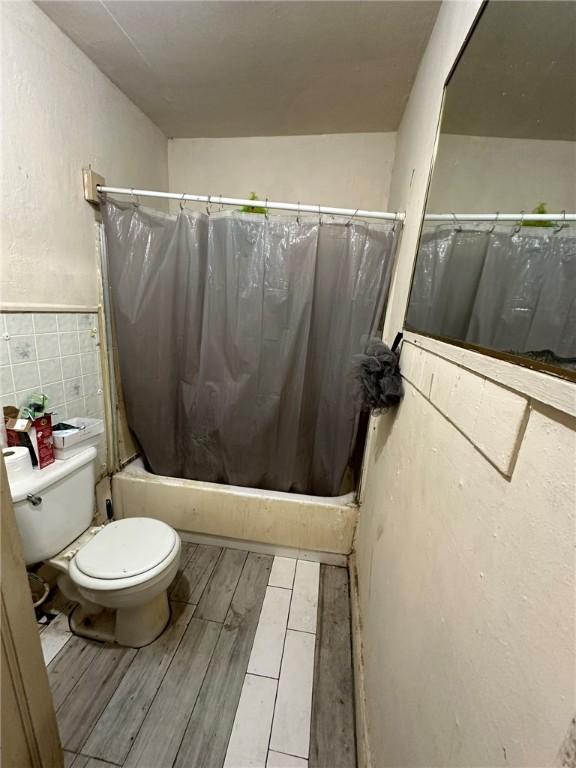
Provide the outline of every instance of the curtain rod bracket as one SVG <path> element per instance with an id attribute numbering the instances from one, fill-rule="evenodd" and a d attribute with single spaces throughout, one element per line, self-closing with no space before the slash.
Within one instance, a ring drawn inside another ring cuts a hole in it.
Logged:
<path id="1" fill-rule="evenodd" d="M 106 184 L 104 177 L 93 171 L 90 164 L 87 168 L 82 169 L 83 181 L 84 199 L 92 204 L 99 205 L 100 200 L 98 187 Z"/>

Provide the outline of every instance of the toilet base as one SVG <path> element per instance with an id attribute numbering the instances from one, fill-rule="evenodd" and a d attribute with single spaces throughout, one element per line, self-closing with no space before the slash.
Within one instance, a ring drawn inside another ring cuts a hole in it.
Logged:
<path id="1" fill-rule="evenodd" d="M 116 612 L 115 642 L 121 645 L 134 648 L 139 648 L 149 644 L 159 637 L 169 623 L 170 617 L 170 609 L 166 590 L 148 602 L 133 608 L 120 608 Z"/>
<path id="2" fill-rule="evenodd" d="M 73 633 L 85 638 L 102 642 L 114 643 L 126 647 L 139 648 L 150 644 L 160 636 L 170 621 L 170 609 L 166 591 L 164 591 L 148 602 L 133 608 L 123 608 L 115 610 L 105 609 L 96 614 L 88 613 L 83 610 L 82 605 L 78 605 L 70 615 L 70 627 Z"/>
<path id="3" fill-rule="evenodd" d="M 86 612 L 82 605 L 77 605 L 70 614 L 69 619 L 69 623 L 72 633 L 80 637 L 100 642 L 115 643 L 115 630 L 116 612 L 108 609 L 103 609 L 97 614 Z"/>

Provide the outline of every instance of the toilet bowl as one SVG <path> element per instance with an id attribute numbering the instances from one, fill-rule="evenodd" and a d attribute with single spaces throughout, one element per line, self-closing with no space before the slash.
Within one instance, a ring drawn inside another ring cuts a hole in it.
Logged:
<path id="1" fill-rule="evenodd" d="M 22 542 L 26 565 L 46 562 L 59 570 L 58 584 L 65 596 L 79 604 L 70 617 L 71 630 L 78 635 L 136 648 L 149 644 L 159 636 L 169 622 L 170 615 L 167 590 L 178 569 L 181 547 L 179 535 L 168 525 L 155 519 L 142 517 L 117 520 L 103 526 L 91 527 L 95 478 L 94 463 L 97 451 L 91 447 L 67 460 L 57 460 L 44 470 L 33 470 L 30 464 L 22 469 L 15 454 L 6 455 L 7 464 L 12 463 L 8 473 L 16 520 Z"/>
<path id="2" fill-rule="evenodd" d="M 70 599 L 80 604 L 71 616 L 71 628 L 77 634 L 99 640 L 111 640 L 120 645 L 137 648 L 148 644 L 157 638 L 169 622 L 170 614 L 167 591 L 177 572 L 181 548 L 180 538 L 170 526 L 150 518 L 129 518 L 116 521 L 96 529 L 81 541 L 75 542 L 48 562 L 63 573 L 58 582 L 60 589 Z M 102 608 L 115 612 L 112 638 L 107 616 L 99 616 Z"/>

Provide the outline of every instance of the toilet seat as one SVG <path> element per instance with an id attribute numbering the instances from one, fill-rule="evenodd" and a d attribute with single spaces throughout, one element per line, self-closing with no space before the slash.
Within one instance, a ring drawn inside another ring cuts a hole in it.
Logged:
<path id="1" fill-rule="evenodd" d="M 69 576 L 78 587 L 96 591 L 110 591 L 127 589 L 147 583 L 163 573 L 171 564 L 180 551 L 180 544 L 178 535 L 171 527 L 160 521 L 149 518 L 126 518 L 108 524 L 80 549 L 69 564 Z"/>

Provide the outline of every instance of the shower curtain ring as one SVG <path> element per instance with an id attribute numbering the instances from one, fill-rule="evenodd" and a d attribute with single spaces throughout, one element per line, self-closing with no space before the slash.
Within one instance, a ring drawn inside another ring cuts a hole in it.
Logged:
<path id="1" fill-rule="evenodd" d="M 498 220 L 500 212 L 498 211 L 497 210 L 495 219 L 489 231 L 489 235 L 493 233 L 498 222 Z"/>
<path id="2" fill-rule="evenodd" d="M 139 205 L 139 200 L 136 194 L 135 193 L 134 188 L 131 188 L 132 203 L 134 207 L 138 207 Z"/>
<path id="3" fill-rule="evenodd" d="M 266 197 L 265 200 L 265 216 L 266 220 L 269 220 L 269 212 L 268 201 L 268 197 Z"/>
<path id="4" fill-rule="evenodd" d="M 451 212 L 454 221 L 455 229 L 456 232 L 460 232 L 462 231 L 462 227 L 456 216 L 454 212 Z"/>
<path id="5" fill-rule="evenodd" d="M 566 211 L 565 209 L 562 211 L 563 215 L 563 219 L 561 224 L 555 228 L 553 233 L 556 234 L 563 230 L 567 225 L 566 222 Z"/>
<path id="6" fill-rule="evenodd" d="M 298 201 L 297 204 L 297 212 L 296 221 L 299 226 L 300 224 L 300 201 Z"/>
<path id="7" fill-rule="evenodd" d="M 346 227 L 348 227 L 352 221 L 353 219 L 357 214 L 359 210 L 360 209 L 356 209 L 356 210 L 352 215 L 347 221 L 345 224 Z"/>
<path id="8" fill-rule="evenodd" d="M 319 223 L 319 226 L 322 226 L 322 221 L 321 206 L 322 205 L 318 204 Z"/>
<path id="9" fill-rule="evenodd" d="M 525 210 L 522 210 L 521 213 L 520 222 L 518 222 L 516 227 L 514 228 L 513 232 L 513 236 L 517 235 L 520 233 L 521 229 L 524 224 L 525 214 Z"/>
<path id="10" fill-rule="evenodd" d="M 210 216 L 211 214 L 210 206 L 211 202 L 211 197 L 209 194 L 208 197 L 206 208 L 206 212 L 207 216 Z"/>
<path id="11" fill-rule="evenodd" d="M 180 211 L 182 211 L 184 210 L 185 194 L 184 192 L 180 201 Z"/>

